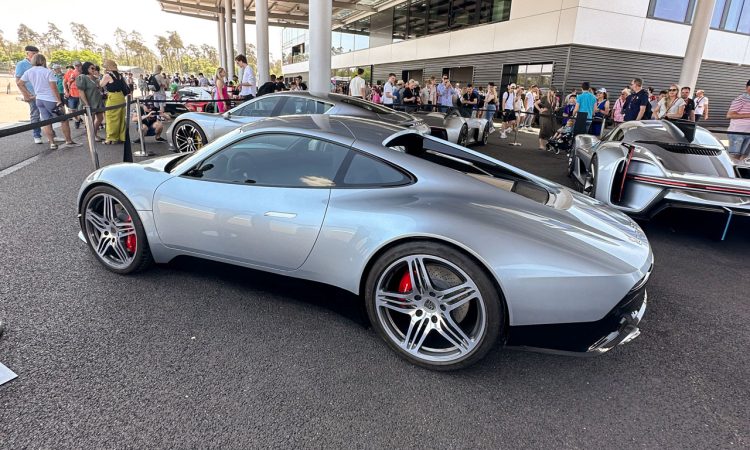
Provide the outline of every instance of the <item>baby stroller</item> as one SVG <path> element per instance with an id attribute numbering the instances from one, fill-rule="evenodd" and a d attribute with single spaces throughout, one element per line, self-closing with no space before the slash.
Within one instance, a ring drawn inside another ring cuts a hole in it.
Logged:
<path id="1" fill-rule="evenodd" d="M 554 152 L 555 155 L 559 155 L 563 151 L 567 153 L 571 151 L 573 147 L 574 141 L 574 137 L 572 131 L 568 132 L 559 134 L 561 135 L 550 138 L 546 146 L 547 151 Z"/>

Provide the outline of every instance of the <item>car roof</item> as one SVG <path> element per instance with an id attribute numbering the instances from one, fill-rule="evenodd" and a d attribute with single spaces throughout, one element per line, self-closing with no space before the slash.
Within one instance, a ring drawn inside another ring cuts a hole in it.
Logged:
<path id="1" fill-rule="evenodd" d="M 386 138 L 404 130 L 405 128 L 380 121 L 359 117 L 319 114 L 313 115 L 300 115 L 276 117 L 272 117 L 248 124 L 241 127 L 242 132 L 270 131 L 277 130 L 281 131 L 298 130 L 314 131 L 317 135 L 326 135 L 334 140 L 338 137 L 342 137 L 372 144 L 381 145 Z"/>

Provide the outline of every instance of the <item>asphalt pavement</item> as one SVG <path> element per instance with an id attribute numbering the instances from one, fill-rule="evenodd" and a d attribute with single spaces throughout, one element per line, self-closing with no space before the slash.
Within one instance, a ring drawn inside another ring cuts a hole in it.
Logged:
<path id="1" fill-rule="evenodd" d="M 3 448 L 310 448 L 748 448 L 750 444 L 750 295 L 750 220 L 737 219 L 724 242 L 719 241 L 724 218 L 708 214 L 669 213 L 643 225 L 657 258 L 649 289 L 649 304 L 638 339 L 596 359 L 556 356 L 497 348 L 475 367 L 456 373 L 435 373 L 411 365 L 392 353 L 362 318 L 357 298 L 334 288 L 186 257 L 136 276 L 118 276 L 103 269 L 77 237 L 76 194 L 83 178 L 93 169 L 86 148 L 50 151 L 19 170 L 0 176 L 0 317 L 8 326 L 0 342 L 0 361 L 18 374 L 18 378 L 0 387 L 0 442 Z M 495 135 L 482 151 L 564 184 L 564 158 L 536 150 L 534 134 L 518 133 L 522 147 L 512 147 Z M 0 139 L 0 154 L 17 161 L 40 152 L 28 134 Z M 99 146 L 101 162 L 109 164 L 122 159 L 122 147 Z M 150 148 L 164 153 L 167 146 L 148 139 Z"/>

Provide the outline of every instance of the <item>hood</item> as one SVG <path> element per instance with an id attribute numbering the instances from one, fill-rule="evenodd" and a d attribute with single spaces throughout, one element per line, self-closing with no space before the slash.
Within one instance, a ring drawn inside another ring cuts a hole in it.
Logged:
<path id="1" fill-rule="evenodd" d="M 416 120 L 416 118 L 410 114 L 403 112 L 399 111 L 395 111 L 387 114 L 377 113 L 378 118 L 388 123 L 396 124 L 401 125 L 409 123 L 414 123 Z"/>
<path id="2" fill-rule="evenodd" d="M 685 173 L 727 178 L 736 178 L 736 176 L 732 162 L 724 149 L 697 146 L 682 144 L 654 143 L 636 143 L 636 145 L 646 148 L 664 168 L 670 171 Z"/>

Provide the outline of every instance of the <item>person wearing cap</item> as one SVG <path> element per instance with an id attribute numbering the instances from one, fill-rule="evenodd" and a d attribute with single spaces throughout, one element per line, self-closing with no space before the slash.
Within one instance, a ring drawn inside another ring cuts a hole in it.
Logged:
<path id="1" fill-rule="evenodd" d="M 732 158 L 739 162 L 743 161 L 747 163 L 750 151 L 750 79 L 746 84 L 746 92 L 733 100 L 725 117 L 730 120 L 727 136 L 729 141 L 729 153 Z M 749 134 L 735 134 L 731 132 L 742 133 L 749 133 Z"/>
<path id="2" fill-rule="evenodd" d="M 591 123 L 590 134 L 597 136 L 601 135 L 604 128 L 604 123 L 607 117 L 609 117 L 610 111 L 610 103 L 607 97 L 607 92 L 605 88 L 601 88 L 596 91 L 596 101 L 594 115 L 595 120 Z"/>
<path id="3" fill-rule="evenodd" d="M 707 120 L 709 111 L 709 99 L 704 95 L 704 91 L 702 89 L 698 89 L 695 93 L 694 104 L 695 106 L 695 110 L 694 114 L 696 123 L 702 120 Z"/>
<path id="4" fill-rule="evenodd" d="M 29 45 L 25 47 L 26 58 L 20 61 L 15 68 L 15 74 L 16 84 L 18 85 L 24 73 L 33 67 L 31 62 L 33 57 L 39 52 L 38 48 L 32 45 Z M 30 122 L 35 123 L 40 121 L 40 112 L 36 105 L 33 88 L 30 84 L 25 87 L 29 93 L 30 99 L 25 101 L 29 104 L 30 114 Z M 36 128 L 32 130 L 34 142 L 37 144 L 42 144 L 42 137 L 41 128 Z"/>
<path id="5" fill-rule="evenodd" d="M 65 97 L 67 100 L 67 106 L 70 112 L 74 112 L 78 110 L 80 105 L 80 96 L 79 91 L 76 85 L 76 80 L 79 75 L 81 75 L 81 61 L 74 61 L 72 65 L 74 67 L 66 72 L 64 78 Z M 79 128 L 82 120 L 82 116 L 78 116 L 74 120 L 76 130 Z"/>
<path id="6" fill-rule="evenodd" d="M 503 124 L 500 137 L 505 139 L 507 136 L 507 132 L 515 127 L 516 119 L 515 109 L 516 105 L 517 86 L 515 83 L 511 83 L 507 88 L 506 92 L 504 92 L 501 101 L 503 109 Z"/>

